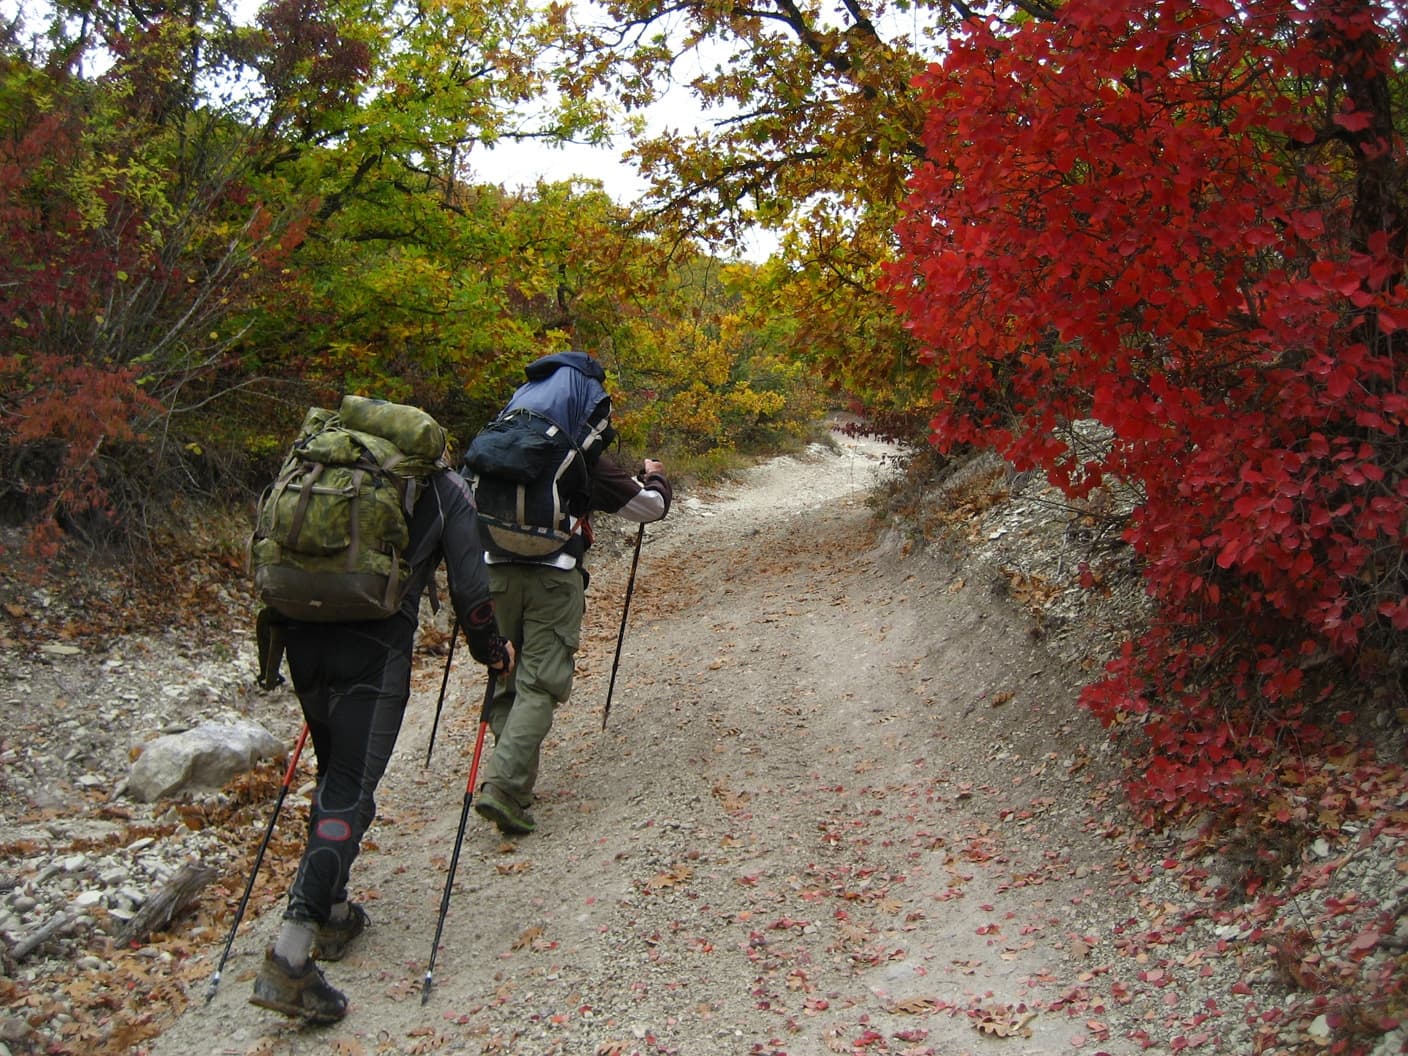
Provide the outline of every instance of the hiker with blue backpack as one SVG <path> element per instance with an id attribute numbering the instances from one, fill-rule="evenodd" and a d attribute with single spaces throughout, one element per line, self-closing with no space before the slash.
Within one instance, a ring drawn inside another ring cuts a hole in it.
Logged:
<path id="1" fill-rule="evenodd" d="M 434 420 L 417 408 L 346 396 L 338 413 L 313 411 L 274 485 L 262 501 L 251 554 L 256 584 L 267 607 L 259 623 L 278 644 L 261 640 L 261 679 L 276 685 L 281 647 L 316 752 L 317 774 L 305 847 L 289 892 L 283 923 L 254 980 L 251 1003 L 313 1022 L 333 1022 L 345 1016 L 348 999 L 328 982 L 317 962 L 338 960 L 369 923 L 366 911 L 348 898 L 349 875 L 364 834 L 375 817 L 375 791 L 391 756 L 410 694 L 413 646 L 422 594 L 429 590 L 435 603 L 434 577 L 441 560 L 445 561 L 451 604 L 472 656 L 500 679 L 511 678 L 516 648 L 497 628 L 474 504 L 467 482 L 446 461 L 446 436 Z"/>
<path id="2" fill-rule="evenodd" d="M 473 486 L 499 632 L 513 642 L 518 660 L 513 673 L 499 680 L 488 715 L 495 742 L 474 809 L 508 835 L 533 833 L 537 823 L 530 812 L 543 743 L 551 727 L 555 710 L 570 694 L 589 578 L 582 561 L 592 539 L 590 513 L 601 510 L 644 525 L 667 515 L 673 493 L 661 462 L 646 458 L 638 478 L 601 453 L 614 435 L 610 422 L 611 405 L 601 364 L 582 352 L 566 352 L 543 357 L 525 368 L 526 379 L 500 414 L 475 439 L 466 452 L 465 473 Z"/>

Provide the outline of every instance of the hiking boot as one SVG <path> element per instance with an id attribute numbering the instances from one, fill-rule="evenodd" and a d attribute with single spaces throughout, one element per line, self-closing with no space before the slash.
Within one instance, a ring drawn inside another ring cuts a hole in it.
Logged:
<path id="1" fill-rule="evenodd" d="M 536 824 L 532 816 L 509 796 L 503 793 L 492 784 L 487 783 L 481 786 L 475 808 L 476 812 L 494 823 L 502 833 L 513 835 L 522 835 L 532 833 L 536 828 Z"/>
<path id="2" fill-rule="evenodd" d="M 328 921 L 317 926 L 313 945 L 312 956 L 322 961 L 338 961 L 344 956 L 349 945 L 362 934 L 370 923 L 369 915 L 359 903 L 349 903 L 349 915 L 341 919 Z"/>
<path id="3" fill-rule="evenodd" d="M 255 1005 L 304 1019 L 311 1023 L 334 1023 L 345 1017 L 348 1002 L 346 996 L 330 985 L 315 962 L 310 959 L 301 970 L 295 970 L 271 949 L 267 953 L 254 983 L 250 1002 Z"/>

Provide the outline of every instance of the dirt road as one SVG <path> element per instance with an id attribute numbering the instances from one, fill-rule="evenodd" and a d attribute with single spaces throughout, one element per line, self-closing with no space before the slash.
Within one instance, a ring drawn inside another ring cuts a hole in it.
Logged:
<path id="1" fill-rule="evenodd" d="M 511 842 L 471 814 L 428 1005 L 420 990 L 460 811 L 483 680 L 471 664 L 456 665 L 431 767 L 422 767 L 441 672 L 427 669 L 380 796 L 382 811 L 353 879 L 375 925 L 328 977 L 353 1000 L 347 1020 L 331 1028 L 303 1028 L 246 1004 L 252 972 L 277 926 L 277 911 L 244 925 L 213 1004 L 196 1004 L 148 1050 L 155 1055 L 468 1052 L 574 1056 L 787 1054 L 1132 1053 L 1128 1024 L 1177 1014 L 1177 998 L 1144 985 L 1109 951 L 1128 897 L 1119 802 L 1086 748 L 1098 739 L 1074 708 L 1073 674 L 1045 654 L 1007 604 L 942 562 L 878 535 L 864 498 L 884 464 L 880 445 L 838 437 L 838 446 L 771 462 L 725 492 L 682 500 L 666 522 L 648 529 L 607 731 L 600 730 L 633 534 L 618 528 L 595 568 L 578 682 L 547 743 L 535 835 Z"/>

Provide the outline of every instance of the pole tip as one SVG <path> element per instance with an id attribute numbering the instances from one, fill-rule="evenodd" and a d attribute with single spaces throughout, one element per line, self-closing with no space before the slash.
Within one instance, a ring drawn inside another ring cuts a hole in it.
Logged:
<path id="1" fill-rule="evenodd" d="M 421 1006 L 426 1005 L 429 1001 L 432 984 L 431 974 L 427 973 L 423 982 L 421 998 Z"/>

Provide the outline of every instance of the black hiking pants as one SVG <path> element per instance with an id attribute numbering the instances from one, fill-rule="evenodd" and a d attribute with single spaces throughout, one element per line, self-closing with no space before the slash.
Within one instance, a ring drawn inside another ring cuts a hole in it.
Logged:
<path id="1" fill-rule="evenodd" d="M 414 627 L 398 615 L 386 620 L 351 624 L 290 623 L 285 632 L 286 653 L 293 684 L 310 730 L 316 756 L 317 782 L 310 813 L 307 843 L 288 897 L 285 919 L 326 923 L 333 905 L 346 900 L 349 875 L 364 834 L 375 816 L 375 789 L 385 771 L 397 739 L 409 695 Z"/>

